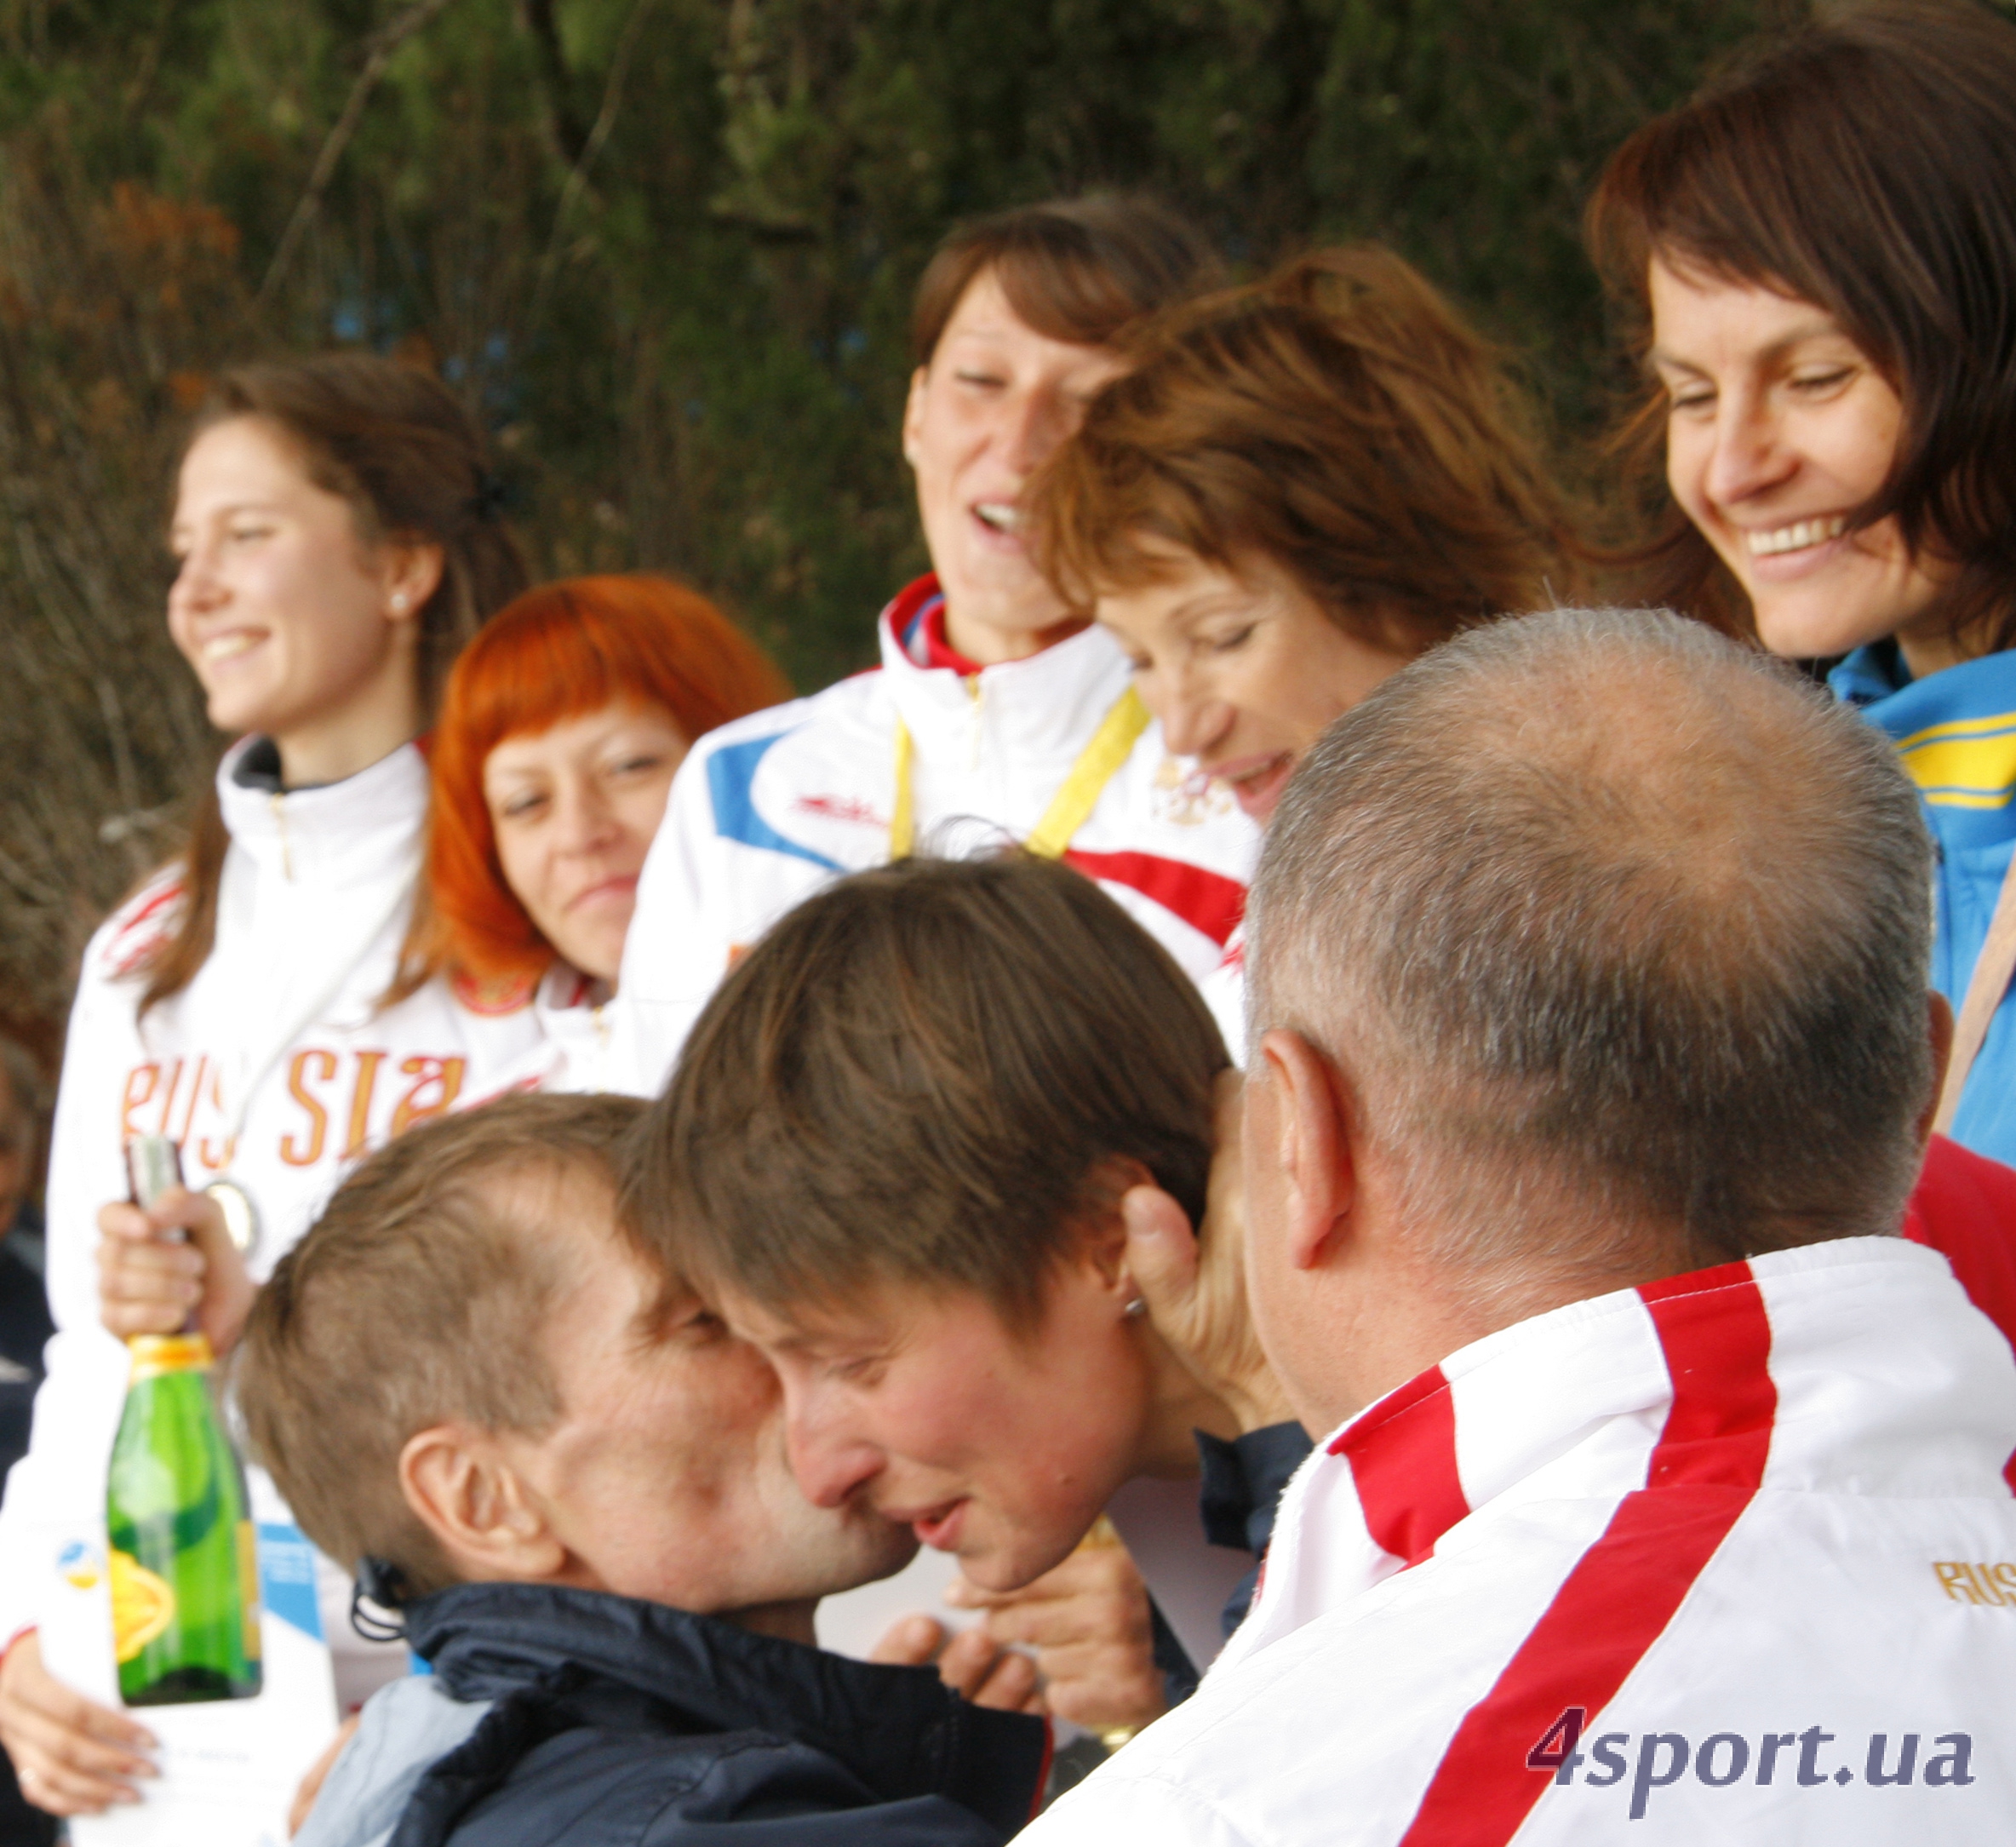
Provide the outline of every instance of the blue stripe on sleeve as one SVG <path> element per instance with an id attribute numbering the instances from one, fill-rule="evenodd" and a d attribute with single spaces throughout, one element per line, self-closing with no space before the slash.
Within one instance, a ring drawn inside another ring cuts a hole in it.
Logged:
<path id="1" fill-rule="evenodd" d="M 707 767 L 718 835 L 742 844 L 801 858 L 822 869 L 839 873 L 847 869 L 838 862 L 782 835 L 758 813 L 753 800 L 753 779 L 762 757 L 788 732 L 780 732 L 719 748 L 710 756 Z"/>

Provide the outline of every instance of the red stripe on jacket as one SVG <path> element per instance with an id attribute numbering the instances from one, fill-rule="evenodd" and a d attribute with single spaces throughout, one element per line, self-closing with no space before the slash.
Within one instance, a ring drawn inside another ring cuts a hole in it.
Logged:
<path id="1" fill-rule="evenodd" d="M 103 960 L 115 978 L 123 978 L 133 972 L 162 938 L 166 925 L 158 925 L 137 944 L 133 941 L 136 934 L 166 908 L 183 898 L 184 884 L 179 877 L 168 883 L 121 921 L 107 945 Z"/>
<path id="2" fill-rule="evenodd" d="M 1945 1255 L 1970 1298 L 2016 1345 L 2016 1171 L 1936 1134 L 1930 1140 L 1918 1182 L 1906 1208 L 1904 1235 Z"/>
<path id="3" fill-rule="evenodd" d="M 1931 1137 L 1918 1182 L 1907 1206 L 1904 1225 L 1904 1236 L 1943 1253 L 1974 1305 L 1988 1316 L 2016 1348 L 2016 1170 L 1936 1134 Z M 2004 1465 L 2004 1478 L 2016 1491 L 2016 1453 Z"/>
<path id="4" fill-rule="evenodd" d="M 1428 1556 L 1442 1534 L 1469 1512 L 1456 1463 L 1454 1402 L 1446 1380 L 1438 1367 L 1429 1369 L 1383 1400 L 1373 1421 L 1359 1420 L 1332 1443 L 1329 1453 L 1348 1458 L 1366 1527 L 1381 1548 L 1412 1566 Z"/>
<path id="5" fill-rule="evenodd" d="M 1768 1372 L 1771 1327 L 1749 1265 L 1738 1262 L 1641 1288 L 1661 1341 L 1675 1396 L 1642 1489 L 1624 1495 L 1601 1536 L 1585 1552 L 1488 1693 L 1463 1718 L 1425 1793 L 1401 1847 L 1501 1847 L 1517 1832 L 1550 1781 L 1546 1774 L 1526 1768 L 1527 1754 L 1567 1707 L 1583 1706 L 1593 1716 L 1607 1705 L 1668 1624 L 1757 1490 L 1768 1453 L 1778 1397 Z"/>
<path id="6" fill-rule="evenodd" d="M 1139 852 L 1095 852 L 1072 848 L 1064 854 L 1065 862 L 1095 880 L 1119 884 L 1137 892 L 1178 916 L 1223 948 L 1243 916 L 1246 887 L 1240 881 L 1199 866 Z"/>

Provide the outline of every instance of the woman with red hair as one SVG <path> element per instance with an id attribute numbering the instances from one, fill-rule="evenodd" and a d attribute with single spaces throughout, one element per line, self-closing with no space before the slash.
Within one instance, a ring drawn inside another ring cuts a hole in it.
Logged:
<path id="1" fill-rule="evenodd" d="M 447 961 L 465 1006 L 513 1008 L 530 988 L 547 1035 L 538 1069 L 520 1081 L 551 1088 L 602 1089 L 607 1038 L 603 1007 L 614 991 L 643 860 L 661 823 L 673 773 L 696 738 L 724 722 L 788 699 L 790 689 L 761 650 L 699 593 L 659 576 L 601 576 L 561 580 L 523 594 L 493 617 L 461 655 L 449 681 L 432 749 L 433 786 L 427 868 Z"/>

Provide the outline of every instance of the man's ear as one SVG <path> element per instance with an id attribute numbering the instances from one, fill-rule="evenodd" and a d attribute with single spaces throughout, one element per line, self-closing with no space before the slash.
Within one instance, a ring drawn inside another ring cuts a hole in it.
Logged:
<path id="1" fill-rule="evenodd" d="M 914 469 L 916 465 L 916 448 L 919 439 L 929 369 L 927 364 L 914 369 L 909 386 L 902 428 L 902 446 L 905 460 Z"/>
<path id="2" fill-rule="evenodd" d="M 452 1424 L 430 1427 L 409 1439 L 399 1457 L 400 1484 L 408 1506 L 439 1542 L 459 1573 L 468 1581 L 549 1581 L 560 1577 L 570 1557 L 522 1477 L 509 1464 L 492 1433 Z"/>
<path id="3" fill-rule="evenodd" d="M 1257 1047 L 1262 1082 L 1270 1094 L 1259 1099 L 1262 1133 L 1257 1144 L 1250 1114 L 1246 1159 L 1274 1164 L 1286 1219 L 1283 1248 L 1295 1269 L 1316 1268 L 1354 1200 L 1355 1180 L 1345 1106 L 1330 1063 L 1297 1033 L 1277 1028 L 1263 1035 Z"/>
<path id="4" fill-rule="evenodd" d="M 1935 990 L 1927 990 L 1927 1030 L 1933 1068 L 1933 1081 L 1930 1095 L 1916 1127 L 1920 1150 L 1928 1144 L 1942 1095 L 1952 1049 L 1956 1026 L 1954 1012 L 1946 997 Z"/>

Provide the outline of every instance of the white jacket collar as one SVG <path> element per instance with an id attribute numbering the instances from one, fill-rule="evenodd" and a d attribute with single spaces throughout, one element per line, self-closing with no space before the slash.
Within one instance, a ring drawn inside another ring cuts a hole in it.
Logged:
<path id="1" fill-rule="evenodd" d="M 1016 752 L 1036 760 L 1079 750 L 1130 684 L 1131 668 L 1116 642 L 1097 625 L 1024 659 L 984 667 L 976 674 L 963 675 L 952 668 L 920 666 L 906 651 L 899 630 L 936 587 L 928 576 L 910 586 L 884 611 L 879 624 L 882 667 L 887 690 L 920 755 L 930 758 L 967 751 L 976 706 L 985 706 L 991 733 Z"/>
<path id="2" fill-rule="evenodd" d="M 594 1031 L 596 1016 L 608 999 L 595 980 L 556 956 L 539 981 L 533 998 L 537 1017 L 548 1037 Z"/>
<path id="3" fill-rule="evenodd" d="M 297 886 L 345 889 L 408 873 L 415 862 L 426 818 L 429 785 L 427 764 L 416 745 L 404 744 L 367 768 L 336 783 L 284 792 L 246 784 L 237 775 L 245 757 L 261 740 L 247 737 L 227 750 L 216 776 L 223 817 L 234 845 L 249 857 L 261 873 Z"/>
<path id="4" fill-rule="evenodd" d="M 1900 1238 L 1866 1237 L 1824 1242 L 1582 1301 L 1511 1326 L 1462 1349 L 1350 1420 L 1317 1446 L 1284 1495 L 1259 1597 L 1218 1666 L 1240 1660 L 1480 1529 L 1465 1522 L 1526 1502 L 1616 1497 L 1663 1483 L 1675 1467 L 1750 1473 L 1753 1488 L 1836 1493 L 1974 1494 L 1996 1491 L 2016 1435 L 2007 1342 L 1966 1298 L 1941 1255 Z"/>

